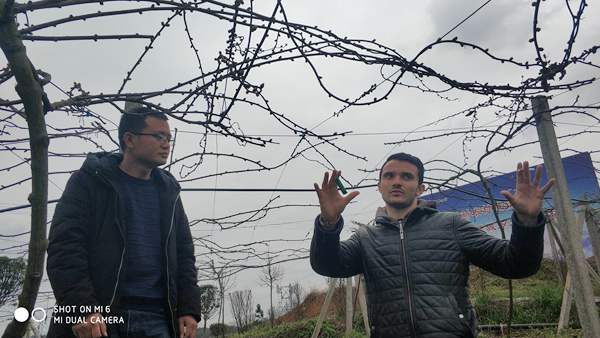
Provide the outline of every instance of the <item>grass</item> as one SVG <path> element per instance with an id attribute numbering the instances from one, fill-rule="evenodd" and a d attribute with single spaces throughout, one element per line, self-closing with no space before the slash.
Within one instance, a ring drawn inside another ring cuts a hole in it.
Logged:
<path id="1" fill-rule="evenodd" d="M 511 333 L 511 337 L 516 338 L 573 338 L 582 337 L 582 332 L 578 329 L 565 329 L 559 334 L 556 333 L 556 328 L 550 329 L 532 329 L 528 330 L 514 331 Z M 483 331 L 479 334 L 478 338 L 503 338 L 507 335 L 502 335 L 498 333 L 492 333 Z"/>
<path id="2" fill-rule="evenodd" d="M 316 319 L 310 319 L 276 325 L 272 327 L 267 323 L 259 325 L 245 332 L 228 336 L 230 338 L 288 338 L 292 337 L 297 338 L 307 338 L 311 337 L 313 331 L 316 323 Z M 342 337 L 344 332 L 344 328 L 329 321 L 324 321 L 321 327 L 319 338 L 331 338 Z M 353 331 L 349 338 L 364 338 L 368 337 L 364 333 L 357 331 Z"/>

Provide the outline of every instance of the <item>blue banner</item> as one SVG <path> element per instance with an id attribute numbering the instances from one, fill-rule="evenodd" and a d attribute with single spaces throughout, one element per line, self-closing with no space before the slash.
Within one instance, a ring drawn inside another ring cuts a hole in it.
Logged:
<path id="1" fill-rule="evenodd" d="M 501 238 L 501 233 L 496 221 L 488 195 L 481 182 L 464 185 L 421 197 L 425 200 L 436 202 L 438 210 L 459 212 L 466 219 L 480 226 L 485 231 L 497 237 Z M 600 189 L 593 164 L 589 153 L 581 153 L 562 159 L 569 191 L 574 207 L 593 201 L 597 201 L 591 206 L 598 207 L 600 199 Z M 487 179 L 492 196 L 496 199 L 500 218 L 505 228 L 506 237 L 510 239 L 511 227 L 510 217 L 512 213 L 512 208 L 499 191 L 508 190 L 514 193 L 516 181 L 516 171 L 495 177 Z M 583 233 L 583 243 L 586 256 L 593 256 L 587 228 L 584 224 Z M 547 192 L 544 207 L 552 213 L 554 209 L 552 205 L 551 192 Z M 547 182 L 546 173 L 544 168 L 542 178 L 542 186 Z M 532 177 L 536 167 L 533 164 L 530 169 Z M 549 253 L 548 246 L 545 248 Z"/>

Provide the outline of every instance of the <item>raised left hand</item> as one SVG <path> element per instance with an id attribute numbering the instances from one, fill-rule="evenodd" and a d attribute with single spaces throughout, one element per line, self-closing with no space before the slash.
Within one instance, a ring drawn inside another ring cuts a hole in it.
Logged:
<path id="1" fill-rule="evenodd" d="M 189 315 L 185 315 L 187 316 L 182 316 L 178 318 L 179 326 L 179 338 L 195 338 L 196 336 L 197 324 L 198 324 L 194 317 Z"/>
<path id="2" fill-rule="evenodd" d="M 555 181 L 552 177 L 542 188 L 540 185 L 542 170 L 541 166 L 537 166 L 533 183 L 530 181 L 529 167 L 529 163 L 525 161 L 522 163 L 518 163 L 516 174 L 517 178 L 516 183 L 516 191 L 514 195 L 508 191 L 501 191 L 501 193 L 509 202 L 512 206 L 519 220 L 525 225 L 532 226 L 537 224 L 537 218 L 542 208 L 545 193 L 552 187 Z"/>

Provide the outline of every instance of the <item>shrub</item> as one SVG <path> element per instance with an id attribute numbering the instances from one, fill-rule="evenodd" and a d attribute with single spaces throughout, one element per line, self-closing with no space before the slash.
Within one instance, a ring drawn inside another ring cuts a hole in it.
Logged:
<path id="1" fill-rule="evenodd" d="M 215 336 L 219 336 L 227 333 L 231 331 L 229 327 L 225 324 L 219 323 L 214 323 L 209 326 L 209 329 L 212 335 Z"/>

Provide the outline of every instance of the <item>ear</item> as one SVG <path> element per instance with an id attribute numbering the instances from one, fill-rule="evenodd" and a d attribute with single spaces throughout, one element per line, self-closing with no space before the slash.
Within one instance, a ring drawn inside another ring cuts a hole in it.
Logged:
<path id="1" fill-rule="evenodd" d="M 418 196 L 419 196 L 426 190 L 426 186 L 425 185 L 421 183 L 421 185 L 420 183 L 417 189 L 416 194 Z"/>
<path id="2" fill-rule="evenodd" d="M 123 142 L 126 146 L 126 149 L 130 149 L 130 148 L 134 147 L 134 141 L 133 139 L 135 135 L 128 132 L 125 132 L 123 136 Z"/>

